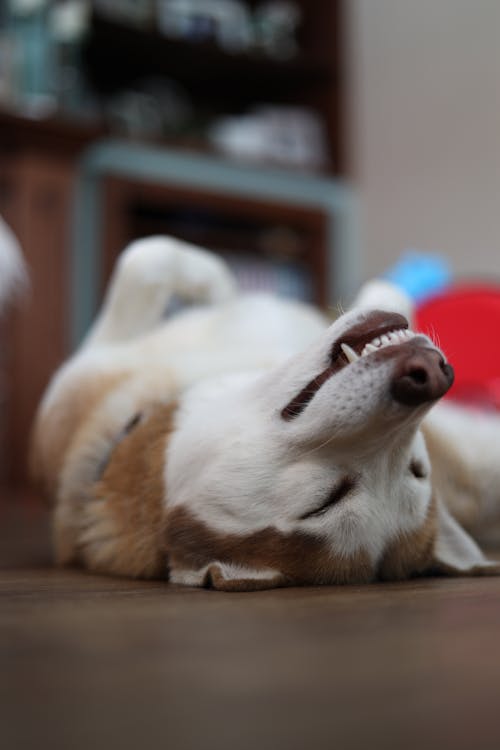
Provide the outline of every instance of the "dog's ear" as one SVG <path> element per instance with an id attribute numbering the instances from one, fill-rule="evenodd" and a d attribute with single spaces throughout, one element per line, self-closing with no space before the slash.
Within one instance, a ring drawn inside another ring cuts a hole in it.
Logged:
<path id="1" fill-rule="evenodd" d="M 364 284 L 358 293 L 354 301 L 351 305 L 351 309 L 361 309 L 372 310 L 377 309 L 399 313 L 405 316 L 411 327 L 414 316 L 414 303 L 410 296 L 399 286 L 389 281 L 382 279 L 374 279 Z"/>
<path id="2" fill-rule="evenodd" d="M 275 535 L 266 530 L 255 535 L 244 536 L 225 534 L 210 528 L 205 522 L 198 519 L 185 508 L 181 506 L 172 508 L 167 513 L 166 534 L 165 539 L 168 552 L 169 579 L 172 583 L 190 586 L 210 588 L 223 591 L 248 591 L 268 589 L 287 585 L 288 581 L 278 568 L 268 563 L 259 551 L 273 549 L 276 545 Z"/>
<path id="3" fill-rule="evenodd" d="M 225 562 L 215 561 L 202 569 L 195 570 L 178 569 L 174 566 L 170 571 L 170 581 L 177 584 L 209 588 L 222 591 L 254 591 L 286 586 L 286 581 L 284 577 L 279 571 L 268 568 L 258 569 Z"/>
<path id="4" fill-rule="evenodd" d="M 472 538 L 451 515 L 443 503 L 438 500 L 437 507 L 438 525 L 432 565 L 432 571 L 442 575 L 453 575 L 457 576 L 464 575 L 476 576 L 500 575 L 500 563 L 488 560 L 483 554 L 480 548 Z"/>
<path id="5" fill-rule="evenodd" d="M 285 581 L 284 577 L 279 571 L 268 568 L 259 569 L 228 563 L 215 562 L 208 567 L 205 584 L 217 590 L 226 591 L 251 591 L 275 588 L 285 586 Z"/>

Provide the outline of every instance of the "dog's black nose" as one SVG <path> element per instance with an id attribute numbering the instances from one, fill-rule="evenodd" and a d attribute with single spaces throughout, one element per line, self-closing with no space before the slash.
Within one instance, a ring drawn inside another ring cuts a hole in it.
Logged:
<path id="1" fill-rule="evenodd" d="M 438 351 L 425 347 L 415 347 L 397 362 L 391 385 L 391 394 L 396 401 L 404 405 L 415 406 L 438 399 L 444 395 L 452 385 L 454 378 L 453 368 L 449 364 L 445 363 L 442 356 Z"/>

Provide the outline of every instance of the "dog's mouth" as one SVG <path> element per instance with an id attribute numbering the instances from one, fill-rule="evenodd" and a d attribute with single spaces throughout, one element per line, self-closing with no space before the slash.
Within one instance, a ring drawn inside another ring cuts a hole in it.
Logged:
<path id="1" fill-rule="evenodd" d="M 360 359 L 381 351 L 389 347 L 393 347 L 408 343 L 417 335 L 409 329 L 407 320 L 401 314 L 373 311 L 362 322 L 355 325 L 344 333 L 333 345 L 331 349 L 328 366 L 303 388 L 281 411 L 282 419 L 289 420 L 299 416 L 321 387 L 328 379 L 341 370 Z"/>
<path id="2" fill-rule="evenodd" d="M 334 367 L 336 372 L 351 363 L 389 346 L 399 345 L 406 343 L 416 335 L 408 329 L 408 321 L 400 314 L 374 311 L 363 322 L 354 326 L 347 331 L 334 343 L 330 355 L 331 363 L 330 367 Z"/>

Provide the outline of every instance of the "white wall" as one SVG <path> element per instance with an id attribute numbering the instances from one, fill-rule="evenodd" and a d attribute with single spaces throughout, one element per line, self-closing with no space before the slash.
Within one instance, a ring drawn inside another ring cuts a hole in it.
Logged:
<path id="1" fill-rule="evenodd" d="M 350 97 L 351 145 L 355 179 L 360 191 L 361 235 L 363 248 L 362 275 L 366 277 L 382 271 L 406 247 L 446 252 L 458 274 L 495 274 L 500 281 L 500 0 L 346 0 L 350 17 Z"/>

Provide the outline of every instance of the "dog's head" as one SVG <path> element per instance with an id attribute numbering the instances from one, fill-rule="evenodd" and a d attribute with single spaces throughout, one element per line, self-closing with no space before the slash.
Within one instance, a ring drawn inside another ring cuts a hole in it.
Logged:
<path id="1" fill-rule="evenodd" d="M 454 373 L 442 354 L 427 337 L 409 332 L 406 319 L 397 313 L 353 311 L 336 321 L 316 344 L 275 371 L 258 376 L 233 377 L 193 389 L 180 411 L 178 428 L 170 445 L 166 479 L 168 488 L 167 535 L 171 581 L 193 585 L 207 585 L 226 590 L 245 590 L 283 585 L 343 583 L 402 578 L 431 571 L 451 572 L 476 570 L 488 564 L 474 543 L 442 508 L 432 486 L 430 463 L 419 425 L 426 412 L 450 387 Z"/>

